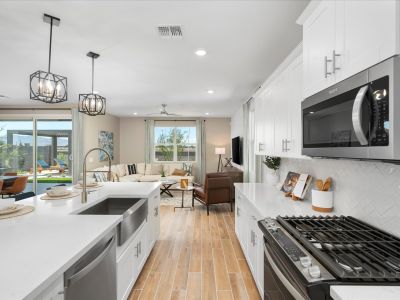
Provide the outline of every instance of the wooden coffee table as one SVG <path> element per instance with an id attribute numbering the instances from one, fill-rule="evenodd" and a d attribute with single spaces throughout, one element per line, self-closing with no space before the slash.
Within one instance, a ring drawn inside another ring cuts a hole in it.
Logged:
<path id="1" fill-rule="evenodd" d="M 188 208 L 191 210 L 192 208 L 192 206 L 184 206 L 184 196 L 185 192 L 191 192 L 193 193 L 194 188 L 193 186 L 189 186 L 186 188 L 182 188 L 178 185 L 170 189 L 171 190 L 177 191 L 181 191 L 182 195 L 182 199 L 181 206 L 175 207 L 174 208 L 174 212 L 178 207 L 179 209 Z"/>

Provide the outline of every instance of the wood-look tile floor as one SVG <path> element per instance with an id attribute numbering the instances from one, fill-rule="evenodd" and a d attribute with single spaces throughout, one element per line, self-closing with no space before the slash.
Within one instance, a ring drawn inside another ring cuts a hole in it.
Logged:
<path id="1" fill-rule="evenodd" d="M 195 206 L 195 210 L 178 210 L 174 211 L 172 206 L 161 206 L 161 231 L 160 238 L 156 243 L 139 277 L 132 290 L 129 299 L 217 299 L 221 300 L 230 299 L 260 299 L 256 286 L 234 231 L 234 213 L 230 212 L 228 205 L 217 205 L 210 207 L 209 217 L 204 206 Z"/>

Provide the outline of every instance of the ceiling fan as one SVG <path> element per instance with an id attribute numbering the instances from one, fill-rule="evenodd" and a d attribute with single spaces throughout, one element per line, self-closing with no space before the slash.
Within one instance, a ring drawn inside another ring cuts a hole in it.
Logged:
<path id="1" fill-rule="evenodd" d="M 161 108 L 160 112 L 156 113 L 151 113 L 147 115 L 153 115 L 170 116 L 179 116 L 179 114 L 171 113 L 167 112 L 166 108 L 167 106 L 167 104 L 161 104 L 162 108 Z"/>

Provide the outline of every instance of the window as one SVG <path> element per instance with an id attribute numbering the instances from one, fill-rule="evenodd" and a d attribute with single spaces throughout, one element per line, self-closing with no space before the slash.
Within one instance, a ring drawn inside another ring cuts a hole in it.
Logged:
<path id="1" fill-rule="evenodd" d="M 197 147 L 196 134 L 196 127 L 194 122 L 181 121 L 169 122 L 156 121 L 154 129 L 154 160 L 157 161 L 184 162 L 188 161 L 192 162 L 196 161 L 196 151 Z"/>

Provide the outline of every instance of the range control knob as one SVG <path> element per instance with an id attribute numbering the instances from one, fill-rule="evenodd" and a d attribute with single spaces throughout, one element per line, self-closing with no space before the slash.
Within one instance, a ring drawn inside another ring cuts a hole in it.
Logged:
<path id="1" fill-rule="evenodd" d="M 303 256 L 305 257 L 300 257 L 300 262 L 302 266 L 306 268 L 311 266 L 312 264 L 311 258 L 308 256 Z"/>
<path id="2" fill-rule="evenodd" d="M 308 268 L 309 275 L 313 278 L 320 278 L 321 276 L 321 272 L 319 266 L 312 266 Z"/>

